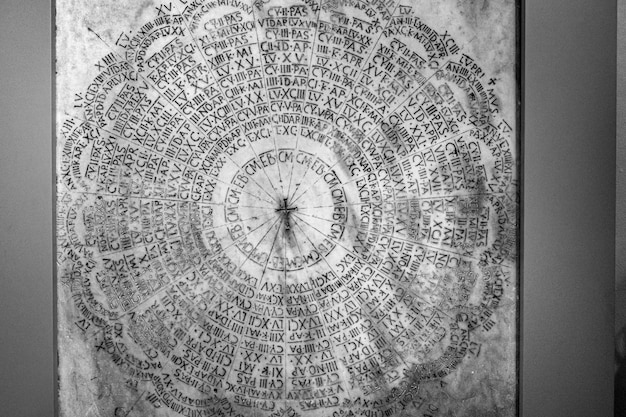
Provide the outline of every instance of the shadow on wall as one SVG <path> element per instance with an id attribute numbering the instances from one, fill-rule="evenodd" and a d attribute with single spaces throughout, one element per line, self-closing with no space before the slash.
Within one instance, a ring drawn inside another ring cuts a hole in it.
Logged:
<path id="1" fill-rule="evenodd" d="M 615 343 L 615 356 L 617 368 L 615 375 L 615 382 L 614 386 L 615 392 L 615 406 L 614 417 L 626 417 L 626 325 L 617 333 Z"/>

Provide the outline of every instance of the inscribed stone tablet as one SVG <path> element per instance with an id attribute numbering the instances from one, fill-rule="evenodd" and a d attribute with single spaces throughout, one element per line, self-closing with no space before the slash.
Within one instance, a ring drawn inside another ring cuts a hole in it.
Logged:
<path id="1" fill-rule="evenodd" d="M 370 0 L 179 0 L 173 1 L 57 0 L 57 249 L 59 393 L 61 416 L 515 416 L 517 407 L 517 324 L 518 159 L 516 113 L 516 6 L 514 1 Z"/>

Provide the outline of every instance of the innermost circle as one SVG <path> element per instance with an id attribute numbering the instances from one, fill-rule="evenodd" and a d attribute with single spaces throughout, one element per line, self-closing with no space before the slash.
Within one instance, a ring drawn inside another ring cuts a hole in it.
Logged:
<path id="1" fill-rule="evenodd" d="M 248 160 L 233 175 L 224 200 L 224 210 L 227 230 L 234 244 L 245 257 L 265 268 L 281 271 L 294 271 L 303 269 L 319 263 L 335 248 L 344 233 L 345 217 L 338 214 L 345 212 L 347 203 L 343 184 L 330 164 L 315 154 L 295 149 L 277 149 L 262 153 Z"/>

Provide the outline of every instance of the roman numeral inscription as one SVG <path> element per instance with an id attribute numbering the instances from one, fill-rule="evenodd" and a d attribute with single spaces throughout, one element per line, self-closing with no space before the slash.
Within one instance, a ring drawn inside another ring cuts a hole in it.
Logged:
<path id="1" fill-rule="evenodd" d="M 379 417 L 515 416 L 517 408 L 518 192 L 515 2 L 480 3 L 451 1 L 179 0 L 160 2 L 98 0 L 87 3 L 58 0 L 57 5 L 57 246 L 59 402 L 61 416 L 134 416 Z"/>

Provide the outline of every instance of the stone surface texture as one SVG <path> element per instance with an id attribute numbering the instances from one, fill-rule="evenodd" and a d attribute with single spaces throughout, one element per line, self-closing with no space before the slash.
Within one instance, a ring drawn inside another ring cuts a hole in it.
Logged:
<path id="1" fill-rule="evenodd" d="M 519 208 L 516 72 L 516 10 L 514 1 L 354 0 L 257 0 L 93 1 L 61 0 L 57 2 L 57 223 L 59 402 L 62 416 L 513 416 L 517 414 L 518 228 Z"/>

